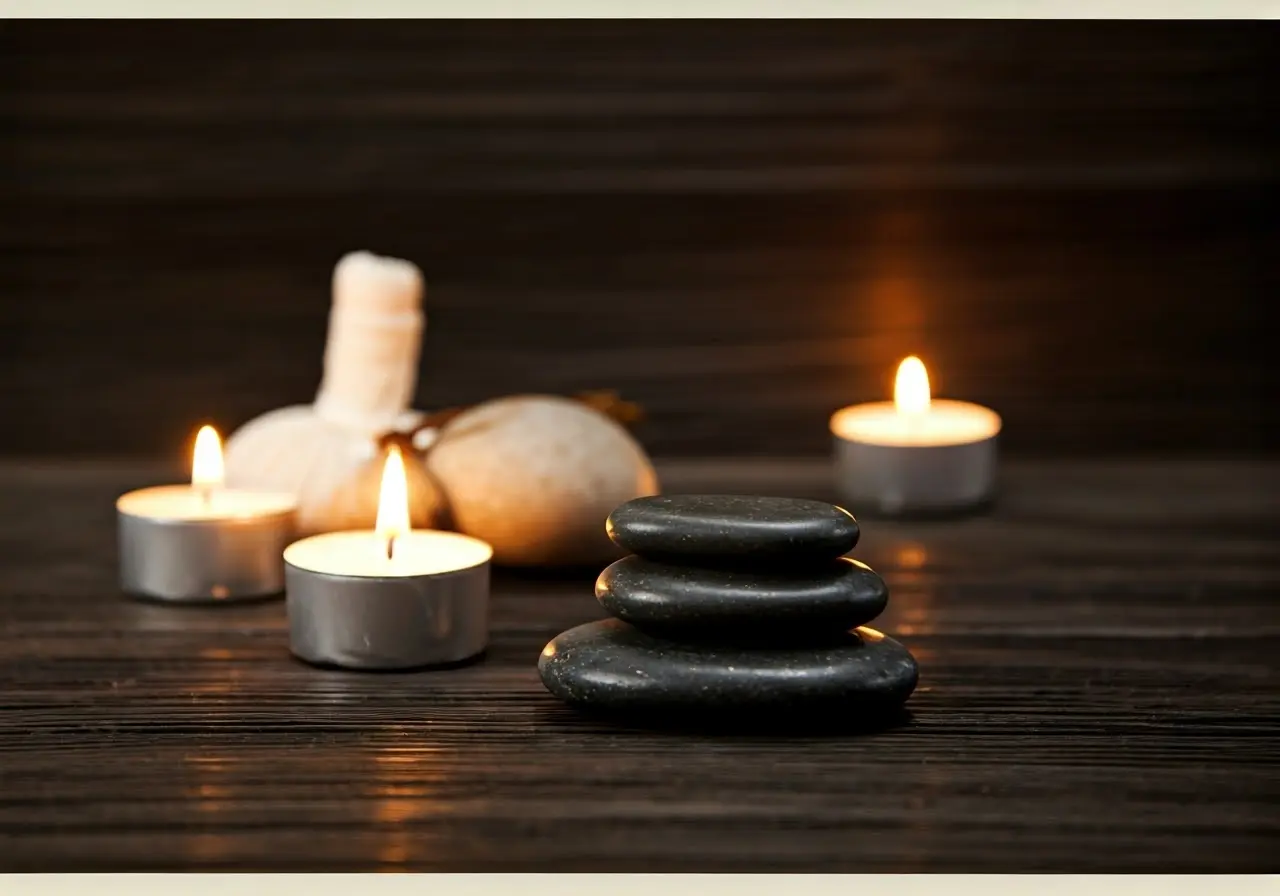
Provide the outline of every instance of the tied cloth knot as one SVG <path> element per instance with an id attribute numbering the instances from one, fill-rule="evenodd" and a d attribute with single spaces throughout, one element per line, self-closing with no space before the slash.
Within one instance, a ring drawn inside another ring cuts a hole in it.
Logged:
<path id="1" fill-rule="evenodd" d="M 400 447 L 401 451 L 425 454 L 437 442 L 440 431 L 452 420 L 477 405 L 465 405 L 441 410 L 428 414 L 415 426 L 409 430 L 389 431 L 377 437 L 376 444 L 379 452 L 386 452 L 393 445 Z M 573 399 L 625 426 L 634 425 L 643 419 L 645 413 L 639 404 L 623 400 L 615 390 L 595 390 L 575 394 Z"/>

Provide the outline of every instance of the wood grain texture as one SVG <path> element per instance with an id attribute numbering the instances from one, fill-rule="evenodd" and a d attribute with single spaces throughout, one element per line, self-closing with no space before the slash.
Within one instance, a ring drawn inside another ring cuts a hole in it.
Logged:
<path id="1" fill-rule="evenodd" d="M 142 465 L 0 463 L 0 779 L 0 870 L 69 869 L 774 870 L 809 871 L 1279 871 L 1274 849 L 1280 830 L 1280 570 L 1275 535 L 1280 518 L 1280 467 L 1272 463 L 1022 463 L 1007 466 L 1001 503 L 991 515 L 947 524 L 867 522 L 857 555 L 885 574 L 893 597 L 879 627 L 898 636 L 918 656 L 923 676 L 905 726 L 863 736 L 719 735 L 629 730 L 581 718 L 552 700 L 538 682 L 534 662 L 545 641 L 565 627 L 602 615 L 590 592 L 591 573 L 496 576 L 491 651 L 479 665 L 435 673 L 368 675 L 313 670 L 288 658 L 281 602 L 203 611 L 131 603 L 115 593 L 113 499 L 120 491 L 167 475 Z M 667 489 L 737 491 L 828 497 L 826 467 L 809 462 L 706 462 L 663 465 Z"/>
<path id="2" fill-rule="evenodd" d="M 885 397 L 896 360 L 916 351 L 932 366 L 939 392 L 988 403 L 1006 416 L 1006 446 L 1023 454 L 1275 451 L 1280 434 L 1267 424 L 1272 380 L 1262 308 L 1275 292 L 1280 100 L 1275 23 L 849 22 L 40 22 L 0 23 L 0 452 L 167 455 L 206 417 L 229 430 L 268 408 L 311 399 L 318 382 L 331 268 L 341 254 L 356 247 L 409 256 L 427 271 L 430 324 L 418 398 L 430 408 L 515 392 L 619 388 L 650 410 L 642 438 L 656 454 L 820 454 L 827 449 L 826 417 L 841 404 Z"/>

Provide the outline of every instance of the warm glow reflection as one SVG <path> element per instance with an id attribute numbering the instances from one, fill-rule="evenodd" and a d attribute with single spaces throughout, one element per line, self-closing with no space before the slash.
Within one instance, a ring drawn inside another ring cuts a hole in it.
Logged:
<path id="1" fill-rule="evenodd" d="M 193 453 L 192 482 L 193 486 L 209 488 L 221 485 L 224 477 L 224 470 L 221 443 L 217 431 L 211 426 L 205 425 L 198 432 Z"/>
<path id="2" fill-rule="evenodd" d="M 900 363 L 896 376 L 894 394 L 894 400 L 898 414 L 916 415 L 925 413 L 929 410 L 931 402 L 930 388 L 927 372 L 922 361 L 917 356 L 909 356 Z"/>
<path id="3" fill-rule="evenodd" d="M 394 555 L 394 540 L 409 533 L 411 528 L 406 474 L 402 455 L 398 446 L 392 446 L 385 464 L 381 484 L 375 530 L 386 542 L 388 559 Z"/>
<path id="4" fill-rule="evenodd" d="M 858 626 L 855 630 L 860 637 L 865 641 L 869 643 L 877 643 L 884 640 L 885 636 L 877 630 L 864 626 Z"/>
<path id="5" fill-rule="evenodd" d="M 923 545 L 916 543 L 907 543 L 897 547 L 895 554 L 897 565 L 904 570 L 919 570 L 925 567 L 928 561 L 928 553 Z"/>

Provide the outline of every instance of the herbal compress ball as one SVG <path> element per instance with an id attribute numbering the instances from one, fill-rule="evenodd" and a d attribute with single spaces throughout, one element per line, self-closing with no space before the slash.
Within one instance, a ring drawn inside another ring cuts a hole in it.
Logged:
<path id="1" fill-rule="evenodd" d="M 426 466 L 446 492 L 456 529 L 492 544 L 495 562 L 508 565 L 570 565 L 594 563 L 619 555 L 605 533 L 605 520 L 614 507 L 633 498 L 657 493 L 657 477 L 643 449 L 619 423 L 578 401 L 552 396 L 529 395 L 501 398 L 478 405 L 450 421 L 427 455 Z"/>

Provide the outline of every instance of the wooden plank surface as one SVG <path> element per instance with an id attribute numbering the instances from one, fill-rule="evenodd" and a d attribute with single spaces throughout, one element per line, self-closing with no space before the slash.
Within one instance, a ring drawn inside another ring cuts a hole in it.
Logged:
<path id="1" fill-rule="evenodd" d="M 570 21 L 14 22 L 0 30 L 10 82 L 0 97 L 0 114 L 13 126 L 0 141 L 24 165 L 0 180 L 9 193 L 112 196 L 133 200 L 192 196 L 249 198 L 489 191 L 504 193 L 833 190 L 853 188 L 1220 184 L 1271 181 L 1268 79 L 1277 68 L 1269 47 L 1276 28 L 1269 22 Z"/>
<path id="2" fill-rule="evenodd" d="M 1280 522 L 1280 467 L 1273 463 L 1008 463 L 1001 502 L 990 516 L 924 525 L 866 520 L 858 555 L 882 572 L 891 586 L 891 607 L 878 625 L 910 646 L 923 670 L 905 725 L 871 734 L 653 732 L 609 726 L 572 714 L 542 690 L 533 664 L 544 642 L 565 627 L 602 615 L 590 594 L 592 571 L 495 577 L 492 649 L 478 665 L 434 673 L 369 675 L 314 670 L 289 659 L 281 603 L 212 610 L 177 609 L 126 601 L 115 592 L 113 498 L 126 488 L 158 481 L 166 473 L 140 464 L 0 463 L 0 870 L 76 869 L 792 870 L 797 871 L 1275 871 L 1280 819 L 1280 572 L 1275 533 Z M 702 461 L 664 464 L 667 489 L 829 496 L 822 463 Z"/>
<path id="3" fill-rule="evenodd" d="M 818 454 L 827 448 L 826 416 L 845 403 L 886 397 L 895 363 L 909 352 L 924 356 L 940 393 L 987 403 L 1005 415 L 1007 447 L 1041 455 L 1280 450 L 1280 428 L 1265 426 L 1273 387 L 1263 310 L 1277 291 L 1280 77 L 1276 22 L 0 22 L 0 455 L 62 453 L 168 455 L 207 417 L 228 431 L 269 408 L 312 399 L 318 382 L 332 266 L 344 251 L 365 248 L 415 259 L 427 275 L 429 325 L 418 396 L 425 408 L 520 392 L 618 388 L 649 410 L 643 440 L 661 455 Z"/>

